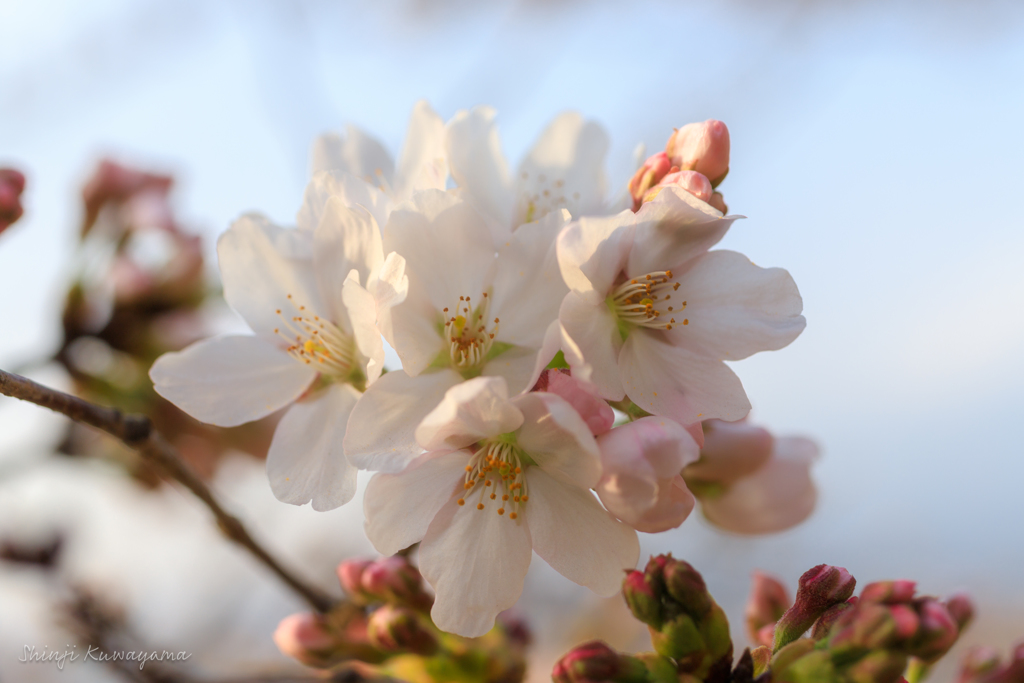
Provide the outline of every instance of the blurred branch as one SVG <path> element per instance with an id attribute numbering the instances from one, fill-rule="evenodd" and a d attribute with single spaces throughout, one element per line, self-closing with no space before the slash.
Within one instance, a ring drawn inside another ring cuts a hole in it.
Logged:
<path id="1" fill-rule="evenodd" d="M 239 520 L 223 509 L 207 486 L 182 459 L 175 449 L 153 428 L 148 417 L 141 415 L 124 414 L 117 409 L 102 407 L 68 394 L 43 386 L 23 377 L 0 370 L 0 393 L 50 409 L 66 416 L 76 422 L 92 426 L 118 439 L 146 460 L 186 487 L 206 505 L 214 515 L 221 530 L 227 537 L 245 548 L 284 582 L 299 594 L 318 612 L 325 613 L 333 607 L 333 601 L 318 589 L 295 577 L 254 540 Z"/>

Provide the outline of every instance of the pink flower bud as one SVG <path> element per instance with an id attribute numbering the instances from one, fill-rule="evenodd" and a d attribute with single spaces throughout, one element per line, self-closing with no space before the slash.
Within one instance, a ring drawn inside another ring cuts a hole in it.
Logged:
<path id="1" fill-rule="evenodd" d="M 835 604 L 846 601 L 852 595 L 857 581 L 843 568 L 823 564 L 810 569 L 800 577 L 795 601 L 792 607 L 781 617 L 776 626 L 774 648 L 775 652 L 798 638 L 823 614 Z"/>
<path id="2" fill-rule="evenodd" d="M 745 618 L 748 634 L 754 643 L 771 646 L 775 623 L 782 616 L 792 603 L 783 584 L 773 577 L 756 570 L 753 575 L 753 583 L 751 592 L 746 605 Z M 767 632 L 768 638 L 767 643 L 762 638 Z"/>
<path id="3" fill-rule="evenodd" d="M 639 210 L 645 196 L 649 190 L 660 182 L 673 169 L 666 152 L 660 152 L 648 158 L 629 181 L 628 188 L 633 199 L 633 212 Z"/>
<path id="4" fill-rule="evenodd" d="M 367 631 L 370 642 L 383 651 L 391 653 L 409 652 L 423 656 L 432 655 L 438 649 L 438 640 L 434 633 L 415 612 L 407 608 L 393 605 L 383 605 L 371 614 L 367 626 Z"/>
<path id="5" fill-rule="evenodd" d="M 961 633 L 965 630 L 972 620 L 974 616 L 975 609 L 970 597 L 965 594 L 957 594 L 947 599 L 945 605 L 947 609 L 956 622 Z"/>
<path id="6" fill-rule="evenodd" d="M 86 233 L 91 229 L 104 205 L 109 202 L 126 203 L 134 194 L 149 190 L 165 195 L 169 190 L 174 180 L 169 176 L 153 174 L 126 167 L 106 159 L 101 161 L 83 188 L 82 193 L 86 211 L 82 232 Z"/>
<path id="7" fill-rule="evenodd" d="M 999 681 L 1000 657 L 998 652 L 993 648 L 986 646 L 975 646 L 968 651 L 961 663 L 961 670 L 958 683 L 984 683 Z"/>
<path id="8" fill-rule="evenodd" d="M 273 640 L 281 652 L 308 666 L 325 668 L 335 662 L 332 653 L 336 646 L 336 640 L 327 628 L 324 619 L 318 615 L 307 613 L 301 613 L 288 616 L 280 622 L 273 635 Z"/>
<path id="9" fill-rule="evenodd" d="M 647 669 L 643 662 L 633 657 L 619 654 L 601 641 L 591 641 L 575 648 L 565 655 L 557 662 L 552 671 L 552 679 L 554 683 L 642 683 L 647 680 Z"/>
<path id="10" fill-rule="evenodd" d="M 705 442 L 700 454 L 700 459 L 686 468 L 685 478 L 727 484 L 752 474 L 765 465 L 771 457 L 774 446 L 774 439 L 769 431 L 746 421 L 734 422 L 727 422 L 719 420 L 708 420 L 702 423 Z"/>
<path id="11" fill-rule="evenodd" d="M 924 598 L 916 606 L 918 616 L 920 620 L 920 628 L 909 653 L 929 663 L 934 661 L 946 653 L 956 641 L 959 635 L 959 628 L 956 621 L 943 604 L 934 598 Z"/>
<path id="12" fill-rule="evenodd" d="M 541 374 L 533 390 L 556 394 L 567 401 L 585 421 L 593 435 L 598 436 L 611 430 L 615 419 L 614 412 L 600 396 L 596 386 L 574 377 L 566 371 L 557 369 L 546 369 Z"/>
<path id="13" fill-rule="evenodd" d="M 644 196 L 641 203 L 651 201 L 666 187 L 679 187 L 704 202 L 709 202 L 713 195 L 711 184 L 705 176 L 695 171 L 677 171 L 667 175 L 659 184 L 647 191 Z"/>
<path id="14" fill-rule="evenodd" d="M 385 602 L 397 602 L 421 609 L 429 609 L 433 602 L 431 597 L 425 593 L 422 578 L 418 570 L 404 556 L 396 555 L 371 562 L 365 567 L 361 575 L 360 584 L 364 594 Z"/>
<path id="15" fill-rule="evenodd" d="M 798 438 L 779 438 L 774 441 L 773 454 L 767 463 L 752 474 L 734 482 L 720 495 L 701 498 L 702 511 L 710 522 L 723 529 L 744 534 L 760 534 L 777 532 L 792 527 L 807 518 L 813 510 L 817 499 L 817 493 L 810 475 L 810 468 L 818 453 L 817 445 L 808 439 Z"/>
<path id="16" fill-rule="evenodd" d="M 861 590 L 860 599 L 867 602 L 875 602 L 889 604 L 909 603 L 913 598 L 916 587 L 916 582 L 905 580 L 875 582 L 867 585 Z"/>
<path id="17" fill-rule="evenodd" d="M 682 170 L 690 170 L 699 172 L 711 180 L 711 185 L 716 186 L 723 181 L 729 169 L 730 139 L 727 127 L 723 122 L 710 119 L 702 123 L 691 123 L 677 129 L 669 139 L 665 149 L 672 165 Z"/>
<path id="18" fill-rule="evenodd" d="M 16 170 L 0 168 L 0 233 L 19 219 L 23 214 L 23 209 L 20 198 L 25 186 L 25 179 L 23 174 Z"/>
<path id="19" fill-rule="evenodd" d="M 662 611 L 661 598 L 644 572 L 629 570 L 623 583 L 622 592 L 629 609 L 638 620 L 655 628 L 660 628 L 662 621 Z"/>
<path id="20" fill-rule="evenodd" d="M 684 467 L 698 458 L 699 450 L 691 435 L 681 426 L 669 419 L 651 416 L 616 428 L 598 437 L 597 441 L 601 454 L 603 473 L 596 490 L 606 508 L 619 519 L 640 531 L 657 532 L 678 527 L 692 511 L 695 501 L 679 474 Z"/>
<path id="21" fill-rule="evenodd" d="M 348 596 L 353 600 L 357 602 L 362 602 L 363 595 L 362 582 L 362 576 L 367 567 L 375 561 L 366 559 L 343 560 L 337 567 L 337 572 L 341 585 Z"/>

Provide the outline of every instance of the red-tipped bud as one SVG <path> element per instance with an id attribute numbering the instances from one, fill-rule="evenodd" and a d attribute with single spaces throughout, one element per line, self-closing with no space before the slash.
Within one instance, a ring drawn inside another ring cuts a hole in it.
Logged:
<path id="1" fill-rule="evenodd" d="M 714 602 L 701 575 L 689 563 L 679 560 L 674 560 L 665 567 L 664 576 L 666 588 L 672 600 L 679 604 L 685 613 L 699 620 L 711 610 Z"/>
<path id="2" fill-rule="evenodd" d="M 811 636 L 814 640 L 820 640 L 830 635 L 835 625 L 849 610 L 854 608 L 858 601 L 857 597 L 852 597 L 845 602 L 834 605 L 824 612 L 813 625 Z"/>
<path id="3" fill-rule="evenodd" d="M 640 659 L 617 653 L 602 641 L 592 641 L 576 647 L 558 661 L 551 672 L 554 683 L 641 683 L 647 680 L 647 668 Z"/>
<path id="4" fill-rule="evenodd" d="M 370 615 L 367 627 L 367 631 L 370 642 L 381 650 L 390 653 L 398 653 L 407 652 L 428 657 L 438 650 L 438 640 L 434 633 L 413 610 L 393 605 L 382 605 Z"/>
<path id="5" fill-rule="evenodd" d="M 975 610 L 970 597 L 965 594 L 957 594 L 947 599 L 945 605 L 947 609 L 956 622 L 961 633 L 964 631 L 973 619 Z"/>
<path id="6" fill-rule="evenodd" d="M 701 173 L 711 180 L 713 186 L 720 184 L 729 171 L 730 141 L 728 128 L 722 121 L 708 120 L 702 123 L 691 123 L 677 129 L 669 139 L 665 150 L 672 165 L 682 170 L 691 170 Z"/>
<path id="7" fill-rule="evenodd" d="M 316 614 L 301 613 L 289 616 L 282 620 L 273 634 L 273 639 L 281 652 L 308 666 L 321 668 L 330 666 L 339 659 L 334 653 L 337 648 L 337 641 L 327 627 L 324 618 Z"/>
<path id="8" fill-rule="evenodd" d="M 766 642 L 762 639 L 767 628 L 767 634 L 773 634 L 775 624 L 792 604 L 787 591 L 781 582 L 769 575 L 756 571 L 753 575 L 752 589 L 746 606 L 745 615 L 746 624 L 749 637 L 758 644 L 771 645 L 773 641 Z"/>
<path id="9" fill-rule="evenodd" d="M 709 202 L 714 194 L 710 181 L 702 174 L 695 171 L 676 171 L 665 176 L 660 183 L 650 189 L 643 195 L 641 204 L 653 200 L 665 187 L 679 187 L 704 202 Z"/>
<path id="10" fill-rule="evenodd" d="M 999 681 L 1000 658 L 999 653 L 993 648 L 986 646 L 975 646 L 965 655 L 961 663 L 961 670 L 958 683 L 978 683 Z"/>
<path id="11" fill-rule="evenodd" d="M 899 652 L 884 650 L 880 650 L 868 654 L 847 669 L 845 679 L 853 683 L 868 683 L 897 682 L 901 680 L 901 675 L 907 667 L 907 656 Z"/>
<path id="12" fill-rule="evenodd" d="M 525 648 L 532 644 L 533 640 L 533 635 L 526 621 L 518 613 L 507 610 L 498 614 L 496 622 L 505 633 L 509 641 L 513 644 Z"/>
<path id="13" fill-rule="evenodd" d="M 424 590 L 422 578 L 418 570 L 403 556 L 397 555 L 374 561 L 365 567 L 361 575 L 360 584 L 364 594 L 381 601 L 401 603 L 420 609 L 428 609 L 432 604 L 432 599 Z"/>
<path id="14" fill-rule="evenodd" d="M 660 182 L 673 169 L 666 152 L 660 152 L 649 157 L 637 171 L 629 182 L 628 188 L 633 199 L 633 211 L 639 210 L 645 196 L 649 190 Z"/>
<path id="15" fill-rule="evenodd" d="M 374 562 L 373 560 L 363 559 L 344 560 L 337 566 L 337 573 L 341 584 L 344 590 L 352 600 L 360 603 L 365 602 L 362 587 L 362 575 L 366 568 Z"/>
<path id="16" fill-rule="evenodd" d="M 794 605 L 785 613 L 776 625 L 774 649 L 777 650 L 800 637 L 824 612 L 837 603 L 844 602 L 851 597 L 857 582 L 846 569 L 823 564 L 810 569 L 800 577 Z"/>
<path id="17" fill-rule="evenodd" d="M 929 663 L 934 661 L 946 653 L 956 641 L 959 635 L 959 628 L 957 622 L 944 605 L 936 599 L 930 598 L 924 598 L 915 605 L 920 624 L 917 636 L 908 650 L 911 654 Z"/>
<path id="18" fill-rule="evenodd" d="M 655 628 L 660 628 L 662 621 L 662 615 L 661 598 L 656 592 L 647 576 L 640 571 L 629 570 L 624 580 L 622 592 L 626 602 L 633 615 L 640 621 Z"/>
<path id="19" fill-rule="evenodd" d="M 20 199 L 25 186 L 25 179 L 23 174 L 16 170 L 0 168 L 0 232 L 2 232 L 22 216 L 23 210 Z"/>
<path id="20" fill-rule="evenodd" d="M 908 603 L 913 599 L 916 587 L 916 582 L 905 580 L 875 582 L 867 585 L 861 590 L 860 599 L 867 602 L 874 602 L 887 604 Z"/>

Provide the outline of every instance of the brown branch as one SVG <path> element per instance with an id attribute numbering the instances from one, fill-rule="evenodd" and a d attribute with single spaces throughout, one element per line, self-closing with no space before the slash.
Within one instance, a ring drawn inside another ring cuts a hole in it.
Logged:
<path id="1" fill-rule="evenodd" d="M 142 415 L 124 414 L 117 409 L 102 407 L 68 394 L 43 386 L 23 377 L 0 370 L 0 393 L 44 407 L 65 415 L 74 421 L 92 426 L 118 439 L 146 460 L 186 487 L 211 510 L 221 531 L 230 539 L 246 549 L 319 612 L 324 613 L 332 608 L 333 602 L 327 595 L 293 575 L 252 538 L 241 522 L 223 509 L 207 486 L 182 459 L 177 452 L 152 426 L 149 418 Z"/>

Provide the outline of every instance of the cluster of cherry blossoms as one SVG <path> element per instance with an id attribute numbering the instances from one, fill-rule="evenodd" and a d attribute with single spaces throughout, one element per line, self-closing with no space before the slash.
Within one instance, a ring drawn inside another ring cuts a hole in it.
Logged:
<path id="1" fill-rule="evenodd" d="M 217 243 L 224 297 L 255 334 L 214 337 L 161 357 L 149 372 L 158 393 L 204 423 L 237 426 L 285 409 L 267 453 L 267 475 L 278 500 L 328 511 L 353 499 L 358 468 L 376 472 L 364 495 L 367 536 L 380 553 L 390 556 L 418 542 L 418 570 L 435 591 L 430 616 L 439 629 L 464 636 L 482 636 L 518 598 L 534 551 L 566 578 L 609 596 L 640 557 L 637 531 L 657 532 L 680 526 L 701 499 L 705 516 L 726 529 L 755 534 L 785 528 L 807 517 L 815 501 L 808 471 L 817 449 L 804 439 L 780 439 L 741 421 L 751 408 L 743 387 L 726 362 L 786 346 L 804 330 L 800 293 L 786 270 L 758 267 L 740 253 L 713 249 L 734 222 L 717 187 L 728 171 L 729 137 L 722 122 L 693 123 L 674 132 L 664 150 L 644 162 L 619 200 L 608 198 L 603 164 L 609 141 L 600 127 L 571 112 L 556 117 L 513 173 L 503 155 L 492 109 L 461 111 L 446 123 L 423 102 L 414 111 L 397 164 L 377 141 L 357 130 L 316 141 L 313 172 L 293 229 L 252 213 L 237 220 Z M 401 369 L 384 370 L 385 341 L 401 359 Z"/>

